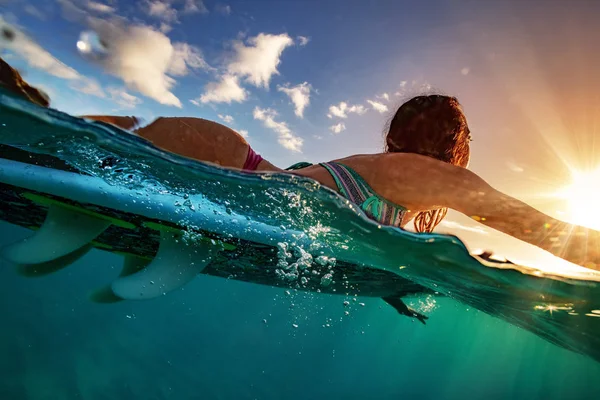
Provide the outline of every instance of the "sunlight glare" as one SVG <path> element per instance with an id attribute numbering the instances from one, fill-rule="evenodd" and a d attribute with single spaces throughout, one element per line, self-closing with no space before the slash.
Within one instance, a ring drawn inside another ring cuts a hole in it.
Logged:
<path id="1" fill-rule="evenodd" d="M 600 167 L 592 171 L 572 171 L 572 183 L 558 193 L 559 197 L 566 199 L 568 202 L 568 218 L 570 222 L 596 229 L 600 229 L 600 208 L 597 201 L 600 197 Z"/>

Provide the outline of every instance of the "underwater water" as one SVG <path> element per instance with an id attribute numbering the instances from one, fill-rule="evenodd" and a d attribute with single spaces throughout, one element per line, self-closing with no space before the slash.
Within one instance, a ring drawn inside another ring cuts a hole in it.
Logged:
<path id="1" fill-rule="evenodd" d="M 2 323 L 0 346 L 0 399 L 48 399 L 305 399 L 309 398 L 386 399 L 544 398 L 549 399 L 598 398 L 600 364 L 588 358 L 557 347 L 524 330 L 449 299 L 437 299 L 434 306 L 427 305 L 427 297 L 411 299 L 409 304 L 430 309 L 427 326 L 402 316 L 378 299 L 359 299 L 365 307 L 353 305 L 348 316 L 341 296 L 295 292 L 210 277 L 197 278 L 182 290 L 155 300 L 104 305 L 90 302 L 87 296 L 98 284 L 114 277 L 121 263 L 119 257 L 97 250 L 93 251 L 69 268 L 46 277 L 31 280 L 18 276 L 11 265 L 2 261 L 0 271 L 0 304 Z M 1 223 L 2 244 L 30 234 L 28 230 Z"/>
<path id="2" fill-rule="evenodd" d="M 94 249 L 74 264 L 53 274 L 35 278 L 22 278 L 10 264 L 3 260 L 0 269 L 2 322 L 0 399 L 242 399 L 371 398 L 375 399 L 554 398 L 597 398 L 600 394 L 600 362 L 561 348 L 506 321 L 513 306 L 498 309 L 499 299 L 484 296 L 484 280 L 453 287 L 450 273 L 435 265 L 402 273 L 424 285 L 439 287 L 442 293 L 461 300 L 423 294 L 405 299 L 411 306 L 429 316 L 426 326 L 400 315 L 378 298 L 308 292 L 298 285 L 283 289 L 202 275 L 181 289 L 154 300 L 99 305 L 90 301 L 90 292 L 115 278 L 121 267 L 123 257 Z M 430 245 L 398 230 L 380 228 L 308 180 L 276 177 L 245 177 L 165 155 L 121 131 L 70 119 L 59 113 L 39 109 L 2 96 L 2 143 L 57 157 L 84 172 L 139 191 L 141 200 L 156 194 L 195 199 L 198 195 L 248 217 L 284 230 L 301 229 L 333 248 L 362 260 L 373 258 L 375 265 L 408 262 L 397 249 L 429 245 L 419 256 L 424 260 L 442 250 L 463 249 L 450 238 L 424 236 L 441 242 Z M 558 330 L 545 332 L 572 346 L 574 337 L 562 332 L 561 313 L 530 309 L 526 316 L 534 322 L 541 318 L 550 326 L 555 317 Z M 574 342 L 597 357 L 597 318 L 588 317 L 592 328 L 575 337 Z M 1 222 L 0 246 L 31 235 L 30 230 Z M 462 277 L 479 263 L 465 261 L 464 270 L 452 269 L 452 273 Z M 97 168 L 108 156 L 118 160 L 119 168 Z M 493 303 L 496 318 L 474 308 Z M 597 306 L 597 291 L 579 296 Z M 183 207 L 182 219 L 197 215 Z M 374 236 L 381 242 L 378 249 L 367 239 Z M 525 281 L 513 279 L 510 284 L 527 286 Z M 556 282 L 556 294 L 567 291 Z M 270 193 L 265 187 L 278 189 Z"/>

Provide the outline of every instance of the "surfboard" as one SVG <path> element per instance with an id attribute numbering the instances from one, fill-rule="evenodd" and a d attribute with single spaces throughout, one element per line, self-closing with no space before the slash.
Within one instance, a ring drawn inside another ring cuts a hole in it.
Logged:
<path id="1" fill-rule="evenodd" d="M 18 266 L 23 275 L 43 275 L 65 268 L 94 248 L 124 256 L 122 273 L 92 296 L 97 301 L 141 300 L 163 296 L 203 274 L 278 287 L 349 296 L 398 297 L 423 293 L 447 296 L 522 327 L 562 347 L 600 359 L 600 275 L 592 271 L 575 275 L 556 275 L 493 257 L 492 253 L 470 254 L 458 237 L 450 235 L 418 234 L 376 224 L 340 196 L 312 181 L 282 174 L 251 174 L 226 170 L 162 152 L 134 135 L 105 124 L 89 122 L 37 106 L 0 93 L 0 219 L 33 230 L 31 237 L 1 248 L 0 255 Z"/>

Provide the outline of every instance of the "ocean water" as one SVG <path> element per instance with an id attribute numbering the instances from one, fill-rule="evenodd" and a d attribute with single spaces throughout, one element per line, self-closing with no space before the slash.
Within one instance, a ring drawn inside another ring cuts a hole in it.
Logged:
<path id="1" fill-rule="evenodd" d="M 449 299 L 436 300 L 426 326 L 402 316 L 378 299 L 359 299 L 365 306 L 353 306 L 348 317 L 341 296 L 295 292 L 210 277 L 199 277 L 182 290 L 155 300 L 104 305 L 92 303 L 87 298 L 89 292 L 115 276 L 121 261 L 117 256 L 96 249 L 70 267 L 51 276 L 35 279 L 19 277 L 11 265 L 2 262 L 0 270 L 0 306 L 2 321 L 0 333 L 0 398 L 37 400 L 56 399 L 316 399 L 321 398 L 368 399 L 507 399 L 554 399 L 599 398 L 600 364 L 586 357 L 557 347 L 528 332 Z M 27 230 L 2 223 L 0 227 L 2 245 L 29 234 Z M 427 298 L 416 298 L 409 301 L 418 308 Z"/>
<path id="2" fill-rule="evenodd" d="M 0 399 L 307 399 L 330 398 L 359 399 L 391 399 L 542 398 L 546 399 L 599 398 L 600 363 L 587 356 L 568 351 L 506 321 L 512 308 L 498 308 L 498 297 L 462 296 L 434 266 L 421 272 L 406 272 L 409 278 L 440 286 L 440 291 L 462 301 L 425 294 L 405 299 L 410 305 L 430 316 L 426 325 L 399 315 L 380 299 L 307 292 L 294 288 L 282 289 L 201 275 L 181 289 L 154 300 L 99 305 L 90 301 L 89 293 L 115 278 L 121 266 L 122 257 L 94 249 L 70 267 L 44 277 L 26 278 L 17 274 L 15 266 L 0 260 L 0 305 L 1 315 Z M 306 180 L 247 178 L 169 157 L 118 131 L 71 120 L 64 115 L 32 107 L 2 96 L 2 143 L 64 159 L 74 166 L 117 185 L 128 185 L 144 194 L 166 192 L 172 196 L 201 195 L 276 226 L 308 228 L 316 225 L 344 227 L 347 219 L 359 228 L 348 237 L 337 229 L 325 235 L 333 246 L 352 248 L 348 251 L 371 252 L 378 262 L 403 262 L 400 254 L 389 250 L 409 237 L 389 229 L 380 229 Z M 532 328 L 540 318 L 550 326 L 556 317 L 556 331 L 546 332 L 572 345 L 573 341 L 597 356 L 597 318 L 588 318 L 590 329 L 564 325 L 559 312 L 532 310 L 526 315 Z M 32 234 L 27 229 L 0 222 L 0 246 Z M 121 160 L 119 172 L 96 168 L 108 156 Z M 307 202 L 283 202 L 296 184 Z M 222 187 L 241 184 L 249 191 L 238 197 Z M 248 193 L 255 193 L 261 206 L 248 207 Z M 367 240 L 373 235 L 382 240 L 379 252 Z M 265 184 L 283 189 L 275 193 L 264 192 Z M 476 290 L 479 282 L 468 282 L 463 291 Z M 496 310 L 496 318 L 477 309 Z M 567 328 L 582 333 L 577 337 Z M 215 186 L 215 175 L 222 182 Z"/>

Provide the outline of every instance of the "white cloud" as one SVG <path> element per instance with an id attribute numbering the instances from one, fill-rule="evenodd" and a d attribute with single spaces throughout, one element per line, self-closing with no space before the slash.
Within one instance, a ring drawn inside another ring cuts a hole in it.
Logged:
<path id="1" fill-rule="evenodd" d="M 199 49 L 184 43 L 172 43 L 166 35 L 154 28 L 138 23 L 133 23 L 126 18 L 114 16 L 110 19 L 97 18 L 73 4 L 71 0 L 56 0 L 62 7 L 64 16 L 86 25 L 97 35 L 96 42 L 105 43 L 106 47 L 101 49 L 101 55 L 92 53 L 85 55 L 93 61 L 103 66 L 107 72 L 122 79 L 127 87 L 155 100 L 162 104 L 181 107 L 181 102 L 171 91 L 176 82 L 172 76 L 181 76 L 189 73 L 189 69 L 211 69 L 204 60 Z M 145 0 L 144 4 L 149 7 L 150 12 L 156 14 L 161 10 L 166 10 L 169 16 L 170 3 L 166 1 L 152 0 Z"/>
<path id="2" fill-rule="evenodd" d="M 202 0 L 185 0 L 185 3 L 183 12 L 187 14 L 192 14 L 199 13 L 204 14 L 209 12 L 207 8 L 204 4 Z"/>
<path id="3" fill-rule="evenodd" d="M 201 50 L 194 46 L 181 42 L 173 43 L 173 53 L 171 58 L 171 62 L 168 69 L 168 73 L 175 76 L 183 76 L 187 75 L 189 71 L 188 68 L 209 70 L 211 68 L 204 59 Z"/>
<path id="4" fill-rule="evenodd" d="M 258 87 L 268 88 L 271 77 L 275 74 L 279 74 L 277 67 L 281 62 L 280 58 L 284 49 L 293 44 L 293 40 L 286 34 L 281 34 L 277 35 L 261 33 L 255 37 L 252 37 L 247 40 L 247 45 L 240 41 L 235 42 L 233 46 L 236 53 L 233 60 L 226 68 L 230 74 L 242 77 L 248 82 Z"/>
<path id="5" fill-rule="evenodd" d="M 34 6 L 29 4 L 24 7 L 24 11 L 28 14 L 37 18 L 41 20 L 46 20 L 46 16 L 38 9 Z"/>
<path id="6" fill-rule="evenodd" d="M 333 105 L 329 107 L 329 111 L 328 116 L 330 118 L 336 117 L 341 118 L 347 118 L 349 113 L 355 113 L 359 115 L 363 114 L 367 111 L 363 105 L 353 105 L 349 106 L 346 102 L 340 102 L 339 105 Z"/>
<path id="7" fill-rule="evenodd" d="M 249 134 L 247 130 L 240 130 L 238 133 L 243 137 L 247 139 L 249 136 Z"/>
<path id="8" fill-rule="evenodd" d="M 302 119 L 304 110 L 310 103 L 310 99 L 311 85 L 307 82 L 302 83 L 293 87 L 283 86 L 278 86 L 278 90 L 286 94 L 290 99 L 293 103 L 295 107 L 295 114 Z"/>
<path id="9" fill-rule="evenodd" d="M 80 79 L 72 81 L 70 87 L 73 89 L 85 94 L 93 95 L 102 98 L 106 97 L 104 91 L 98 82 L 92 79 L 83 77 Z"/>
<path id="10" fill-rule="evenodd" d="M 215 11 L 224 15 L 230 15 L 232 10 L 231 11 L 231 6 L 222 4 L 218 4 L 216 5 L 215 6 Z"/>
<path id="11" fill-rule="evenodd" d="M 104 97 L 104 93 L 101 87 L 95 80 L 85 77 L 71 67 L 63 63 L 14 26 L 7 23 L 0 14 L 0 29 L 6 29 L 14 32 L 14 38 L 11 40 L 5 40 L 0 42 L 0 50 L 8 50 L 27 62 L 30 67 L 43 71 L 56 77 L 70 81 L 71 88 L 82 92 L 100 97 Z"/>
<path id="12" fill-rule="evenodd" d="M 135 96 L 128 93 L 124 88 L 110 87 L 106 89 L 110 96 L 111 100 L 118 104 L 121 108 L 126 109 L 132 109 L 143 102 L 141 99 Z"/>
<path id="13" fill-rule="evenodd" d="M 77 71 L 63 63 L 53 56 L 34 41 L 14 26 L 6 22 L 0 14 L 0 29 L 11 31 L 15 34 L 12 40 L 4 40 L 0 41 L 0 50 L 6 49 L 11 51 L 23 59 L 32 67 L 47 72 L 47 73 L 60 78 L 71 80 L 79 79 L 80 75 Z"/>
<path id="14" fill-rule="evenodd" d="M 56 0 L 58 4 L 60 4 L 62 11 L 64 17 L 69 20 L 74 21 L 82 22 L 88 17 L 88 13 L 84 10 L 76 5 L 70 0 Z"/>
<path id="15" fill-rule="evenodd" d="M 238 77 L 231 75 L 224 75 L 219 82 L 211 82 L 205 86 L 205 93 L 199 98 L 199 102 L 204 104 L 209 103 L 221 103 L 242 102 L 246 99 L 248 94 L 246 90 L 240 86 Z"/>
<path id="16" fill-rule="evenodd" d="M 388 93 L 384 93 L 376 97 L 383 99 L 386 99 L 384 100 L 389 101 L 389 97 L 390 98 Z"/>
<path id="17" fill-rule="evenodd" d="M 329 128 L 333 133 L 338 134 L 345 130 L 346 130 L 346 128 L 345 124 L 340 122 L 340 123 L 337 124 L 332 126 Z"/>
<path id="18" fill-rule="evenodd" d="M 470 68 L 469 67 L 465 67 L 461 69 L 461 74 L 465 76 L 469 74 L 470 70 Z"/>
<path id="19" fill-rule="evenodd" d="M 227 123 L 231 123 L 235 120 L 234 119 L 231 115 L 226 115 L 218 114 L 218 117 L 222 120 Z"/>
<path id="20" fill-rule="evenodd" d="M 172 43 L 166 35 L 147 26 L 141 25 L 126 24 L 118 21 L 109 21 L 91 18 L 89 22 L 102 41 L 108 44 L 106 55 L 98 60 L 108 72 L 121 78 L 128 87 L 141 93 L 165 105 L 181 107 L 181 101 L 170 91 L 175 84 L 175 80 L 169 75 L 180 76 L 187 74 L 189 69 L 208 68 L 201 55 L 199 50 L 184 43 Z"/>
<path id="21" fill-rule="evenodd" d="M 388 107 L 384 104 L 376 101 L 368 100 L 366 101 L 372 106 L 374 110 L 378 111 L 380 113 L 384 113 L 388 111 Z"/>
<path id="22" fill-rule="evenodd" d="M 408 81 L 401 81 L 399 85 L 402 89 L 403 88 L 406 86 L 407 82 Z"/>
<path id="23" fill-rule="evenodd" d="M 115 8 L 98 2 L 92 1 L 88 1 L 86 4 L 87 8 L 94 11 L 101 13 L 113 13 L 115 10 Z"/>
<path id="24" fill-rule="evenodd" d="M 144 10 L 148 15 L 166 22 L 173 23 L 178 21 L 177 10 L 171 5 L 170 1 L 166 0 L 145 0 L 144 6 Z"/>
<path id="25" fill-rule="evenodd" d="M 305 46 L 309 43 L 311 39 L 309 37 L 301 36 L 297 36 L 298 41 L 300 46 Z"/>
<path id="26" fill-rule="evenodd" d="M 161 32 L 166 34 L 172 30 L 172 26 L 167 23 L 163 22 L 161 22 L 159 28 L 159 29 Z"/>
<path id="27" fill-rule="evenodd" d="M 254 119 L 261 120 L 266 127 L 275 131 L 278 135 L 278 143 L 282 145 L 285 148 L 295 152 L 300 152 L 303 144 L 303 139 L 294 135 L 290 128 L 289 128 L 285 122 L 277 122 L 274 118 L 278 115 L 273 109 L 262 109 L 258 107 L 255 107 L 253 114 Z"/>

